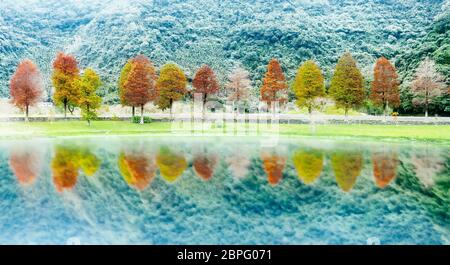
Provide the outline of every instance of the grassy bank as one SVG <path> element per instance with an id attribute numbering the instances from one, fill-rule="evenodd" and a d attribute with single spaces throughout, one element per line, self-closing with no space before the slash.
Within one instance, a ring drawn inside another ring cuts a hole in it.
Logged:
<path id="1" fill-rule="evenodd" d="M 100 135 L 150 134 L 167 134 L 172 132 L 172 125 L 167 122 L 157 122 L 143 125 L 135 124 L 125 121 L 99 121 L 93 122 L 91 126 L 87 126 L 86 122 L 80 121 L 63 121 L 59 122 L 32 122 L 28 123 L 20 122 L 12 122 L 0 123 L 0 137 L 56 136 Z M 444 142 L 450 142 L 450 126 L 443 125 L 439 126 L 433 125 L 359 125 L 355 124 L 341 125 L 317 125 L 314 133 L 310 125 L 300 124 L 279 124 L 279 133 L 283 135 L 294 136 L 344 137 L 355 137 L 389 139 L 401 139 Z M 233 124 L 226 124 L 225 127 L 207 129 L 203 132 L 210 134 L 221 133 L 225 131 L 229 132 L 233 130 Z M 259 133 L 265 134 L 270 133 L 273 129 L 262 126 L 259 129 Z M 190 130 L 181 129 L 179 132 L 189 134 Z M 253 130 L 257 129 L 255 124 Z"/>

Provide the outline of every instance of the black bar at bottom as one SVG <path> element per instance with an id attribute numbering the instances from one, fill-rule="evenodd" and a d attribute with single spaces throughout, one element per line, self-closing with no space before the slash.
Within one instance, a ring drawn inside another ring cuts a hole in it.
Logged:
<path id="1" fill-rule="evenodd" d="M 84 263 L 96 260 L 104 262 L 109 261 L 115 262 L 141 259 L 146 264 L 152 264 L 152 261 L 161 261 L 179 264 L 272 264 L 282 262 L 300 264 L 309 258 L 316 262 L 332 260 L 336 261 L 357 262 L 367 261 L 376 262 L 385 262 L 394 258 L 404 261 L 411 260 L 435 258 L 445 260 L 450 259 L 450 246 L 444 246 L 277 246 L 222 246 L 217 246 L 0 246 L 1 259 L 10 258 L 16 262 L 25 259 L 35 262 L 39 261 L 60 263 L 67 261 Z"/>

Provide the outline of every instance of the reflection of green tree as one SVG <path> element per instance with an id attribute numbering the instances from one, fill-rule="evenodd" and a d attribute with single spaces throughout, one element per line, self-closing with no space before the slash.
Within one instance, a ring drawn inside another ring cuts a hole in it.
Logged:
<path id="1" fill-rule="evenodd" d="M 126 182 L 130 185 L 135 187 L 140 190 L 143 190 L 150 184 L 154 177 L 156 169 L 156 166 L 152 158 L 142 153 L 126 154 L 122 152 L 119 157 L 118 166 L 119 164 L 119 169 Z"/>
<path id="2" fill-rule="evenodd" d="M 357 179 L 361 172 L 363 165 L 363 156 L 360 152 L 344 151 L 340 151 L 332 154 L 331 157 L 331 164 L 335 174 L 337 183 L 342 190 L 346 192 L 350 191 L 356 182 Z"/>
<path id="3" fill-rule="evenodd" d="M 324 155 L 321 151 L 317 150 L 299 150 L 294 153 L 292 158 L 293 162 L 298 174 L 299 178 L 306 184 L 312 184 L 320 175 L 323 169 Z"/>
<path id="4" fill-rule="evenodd" d="M 94 175 L 100 166 L 100 161 L 89 149 L 69 146 L 60 145 L 55 147 L 55 154 L 51 164 L 53 180 L 57 190 L 61 192 L 65 189 L 72 189 L 76 184 L 80 168 L 88 176 Z"/>
<path id="5" fill-rule="evenodd" d="M 79 157 L 79 164 L 84 173 L 88 176 L 92 176 L 98 171 L 101 162 L 99 158 L 88 149 L 84 148 L 80 150 Z"/>
<path id="6" fill-rule="evenodd" d="M 185 157 L 181 154 L 172 151 L 166 146 L 161 147 L 156 157 L 156 162 L 159 168 L 161 176 L 169 182 L 175 181 L 184 171 L 187 167 L 187 163 Z"/>

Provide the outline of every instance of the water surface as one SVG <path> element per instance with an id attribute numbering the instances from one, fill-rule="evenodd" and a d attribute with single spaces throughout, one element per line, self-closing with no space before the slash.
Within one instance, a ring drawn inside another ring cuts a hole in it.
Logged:
<path id="1" fill-rule="evenodd" d="M 122 136 L 105 138 L 97 137 L 15 140 L 0 140 L 0 243 L 27 244 L 64 244 L 69 243 L 96 244 L 348 244 L 380 243 L 385 244 L 450 244 L 450 239 L 450 147 L 431 144 L 324 140 L 309 138 L 284 138 L 274 147 L 262 147 L 260 139 L 251 138 L 211 137 L 203 138 Z"/>

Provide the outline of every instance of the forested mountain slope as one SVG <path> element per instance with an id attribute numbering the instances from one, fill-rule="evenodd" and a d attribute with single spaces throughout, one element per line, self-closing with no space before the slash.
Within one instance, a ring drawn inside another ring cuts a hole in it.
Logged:
<path id="1" fill-rule="evenodd" d="M 75 53 L 82 67 L 90 66 L 99 71 L 104 81 L 101 93 L 106 103 L 118 102 L 117 81 L 121 68 L 130 57 L 142 53 L 148 56 L 159 67 L 166 62 L 173 61 L 180 65 L 190 78 L 201 64 L 210 64 L 218 74 L 220 80 L 225 80 L 227 74 L 235 64 L 241 64 L 249 70 L 255 87 L 259 87 L 262 75 L 270 58 L 278 57 L 291 81 L 299 64 L 306 59 L 316 59 L 328 78 L 340 54 L 347 50 L 352 52 L 366 76 L 370 77 L 375 59 L 382 55 L 392 58 L 404 75 L 409 75 L 423 55 L 432 53 L 444 71 L 448 71 L 448 24 L 442 14 L 445 4 L 443 0 L 323 0 L 311 1 L 251 0 L 247 1 L 179 0 L 132 1 L 128 0 L 100 1 L 45 1 L 29 0 L 23 1 L 3 0 L 0 7 L 0 97 L 8 97 L 8 81 L 19 60 L 27 57 L 36 61 L 46 77 L 50 74 L 52 60 L 58 50 Z M 46 84 L 49 96 L 51 92 L 51 84 L 47 78 Z"/>

